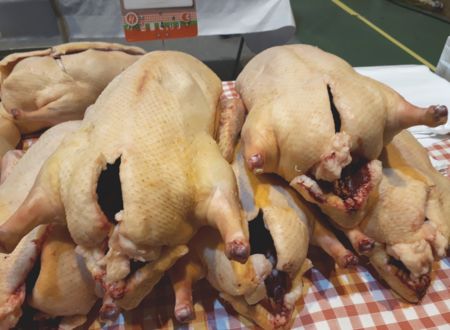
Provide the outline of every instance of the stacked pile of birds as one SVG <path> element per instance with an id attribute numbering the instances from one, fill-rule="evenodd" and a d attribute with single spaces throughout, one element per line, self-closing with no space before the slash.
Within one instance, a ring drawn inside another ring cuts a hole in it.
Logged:
<path id="1" fill-rule="evenodd" d="M 271 48 L 254 57 L 239 76 L 236 85 L 242 99 L 220 100 L 222 89 L 221 80 L 199 60 L 179 52 L 145 52 L 137 48 L 105 43 L 65 44 L 45 51 L 11 55 L 0 62 L 2 169 L 0 200 L 0 329 L 15 327 L 25 302 L 49 318 L 62 317 L 60 328 L 72 328 L 82 324 L 97 300 L 103 300 L 99 317 L 106 322 L 114 321 L 122 310 L 135 309 L 167 272 L 175 293 L 174 315 L 178 321 L 187 322 L 194 317 L 192 285 L 204 277 L 235 310 L 264 328 L 289 328 L 295 304 L 302 296 L 302 276 L 312 265 L 306 256 L 310 243 L 322 247 L 342 268 L 358 264 L 358 255 L 366 255 L 380 276 L 405 300 L 417 303 L 427 291 L 433 261 L 446 255 L 450 232 L 450 182 L 433 169 L 424 150 L 405 128 L 420 124 L 435 126 L 447 122 L 446 106 L 414 107 L 390 88 L 357 73 L 342 59 L 305 44 Z M 21 134 L 50 127 L 25 154 L 8 151 L 16 146 Z M 328 223 L 348 236 L 355 252 L 348 251 L 328 228 Z M 33 281 L 26 281 L 32 269 L 38 274 Z"/>

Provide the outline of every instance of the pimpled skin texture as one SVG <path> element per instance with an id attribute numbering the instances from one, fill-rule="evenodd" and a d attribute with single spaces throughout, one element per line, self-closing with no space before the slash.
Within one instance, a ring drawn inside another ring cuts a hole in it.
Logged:
<path id="1" fill-rule="evenodd" d="M 362 232 L 375 241 L 374 249 L 366 253 L 374 265 L 378 263 L 377 254 L 385 255 L 387 261 L 377 268 L 383 268 L 380 273 L 385 279 L 394 291 L 398 292 L 403 298 L 411 302 L 418 302 L 425 293 L 429 283 L 429 277 L 434 259 L 444 257 L 447 241 L 431 222 L 426 219 L 427 214 L 426 210 L 429 187 L 422 181 L 409 176 L 399 169 L 385 168 L 383 172 L 383 177 L 377 192 L 377 197 L 373 202 L 373 206 L 359 226 Z M 398 272 L 405 272 L 400 279 L 402 283 L 392 282 L 388 275 L 382 275 L 391 268 Z M 393 266 L 388 265 L 389 259 L 401 261 L 405 269 L 397 269 Z M 414 284 L 408 286 L 408 281 Z"/>
<path id="2" fill-rule="evenodd" d="M 416 107 L 410 104 L 394 91 L 380 83 L 358 74 L 344 61 L 317 48 L 305 45 L 292 45 L 272 48 L 258 55 L 250 62 L 237 79 L 237 87 L 249 113 L 243 126 L 241 134 L 247 166 L 256 173 L 273 172 L 283 176 L 307 201 L 317 204 L 325 214 L 329 216 L 334 225 L 343 230 L 359 253 L 369 254 L 376 269 L 398 293 L 410 301 L 419 301 L 429 284 L 428 272 L 434 255 L 441 257 L 446 230 L 438 230 L 442 221 L 425 221 L 425 209 L 429 209 L 427 200 L 438 200 L 442 205 L 442 192 L 432 191 L 436 198 L 428 198 L 426 184 L 406 180 L 395 169 L 382 171 L 382 163 L 375 159 L 380 156 L 383 146 L 390 142 L 402 129 L 419 124 L 434 126 L 446 123 L 448 112 L 445 106 Z M 407 271 L 398 269 L 388 263 L 390 255 L 403 262 Z M 402 210 L 397 209 L 410 193 L 415 204 Z M 385 222 L 391 214 L 402 215 L 394 222 Z M 409 182 L 405 188 L 397 184 L 402 180 Z"/>
<path id="3" fill-rule="evenodd" d="M 142 261 L 154 261 L 159 259 L 163 247 L 175 249 L 186 244 L 200 226 L 210 225 L 218 229 L 225 243 L 227 256 L 244 263 L 249 253 L 248 241 L 244 233 L 235 177 L 230 166 L 222 156 L 214 139 L 216 110 L 221 92 L 221 83 L 218 77 L 201 62 L 188 55 L 177 52 L 153 52 L 144 56 L 111 82 L 85 116 L 80 129 L 67 139 L 45 163 L 32 190 L 21 207 L 0 230 L 0 243 L 6 250 L 12 250 L 22 236 L 38 224 L 52 222 L 67 223 L 70 234 L 87 260 L 91 254 L 106 290 L 105 299 L 122 299 L 126 285 L 125 278 L 130 274 L 130 259 Z M 123 210 L 115 215 L 115 219 L 108 219 L 97 202 L 96 189 L 100 171 L 120 158 L 121 162 L 119 172 L 123 203 Z M 105 251 L 105 239 L 110 243 L 106 257 L 98 257 L 99 252 Z"/>
<path id="4" fill-rule="evenodd" d="M 448 248 L 449 220 L 450 213 L 449 206 L 450 181 L 435 170 L 429 160 L 427 152 L 413 136 L 405 130 L 398 134 L 384 149 L 380 158 L 383 164 L 383 170 L 381 182 L 369 199 L 366 213 L 361 222 L 354 228 L 346 233 L 356 251 L 367 256 L 375 269 L 388 285 L 404 299 L 416 304 L 426 293 L 431 281 L 431 272 L 434 260 L 444 257 Z M 370 242 L 370 248 L 361 249 L 361 243 L 365 240 Z"/>
<path id="5" fill-rule="evenodd" d="M 252 255 L 244 265 L 227 259 L 224 252 L 224 246 L 216 230 L 206 228 L 199 231 L 189 244 L 190 253 L 180 259 L 169 272 L 176 295 L 175 316 L 179 321 L 184 322 L 190 321 L 195 317 L 193 309 L 192 290 L 192 285 L 199 280 L 206 277 L 211 284 L 218 290 L 236 296 L 244 296 L 251 300 L 256 293 L 254 304 L 265 296 L 264 279 L 270 272 L 272 267 L 267 259 L 262 255 Z"/>
<path id="6" fill-rule="evenodd" d="M 361 227 L 366 234 L 379 242 L 387 244 L 387 252 L 404 263 L 414 276 L 418 276 L 426 274 L 430 271 L 433 260 L 433 250 L 436 251 L 436 256 L 443 257 L 447 246 L 447 239 L 439 232 L 430 220 L 426 221 L 431 216 L 427 210 L 429 186 L 424 182 L 413 178 L 396 169 L 385 169 L 383 178 L 378 191 L 379 196 L 372 210 L 362 222 Z"/>
<path id="7" fill-rule="evenodd" d="M 429 186 L 429 191 L 427 199 L 427 217 L 449 242 L 450 240 L 450 180 L 444 177 L 433 167 L 428 156 L 428 153 L 418 141 L 408 131 L 401 131 L 386 148 L 383 158 L 383 162 L 387 167 L 394 168 L 399 168 L 411 177 L 415 171 L 420 173 L 419 180 L 426 178 L 426 182 Z"/>
<path id="8" fill-rule="evenodd" d="M 445 123 L 447 119 L 447 108 L 443 106 L 431 106 L 427 108 L 419 108 L 410 104 L 394 91 L 385 85 L 356 73 L 350 65 L 341 59 L 318 48 L 306 45 L 289 45 L 271 48 L 255 56 L 247 65 L 238 77 L 236 86 L 249 113 L 242 128 L 242 138 L 247 166 L 256 173 L 270 172 L 279 174 L 308 200 L 319 205 L 321 209 L 343 228 L 351 228 L 364 217 L 364 211 L 370 191 L 376 188 L 381 178 L 381 165 L 375 161 L 384 146 L 403 128 L 420 124 L 435 126 Z M 358 162 L 367 163 L 369 175 L 366 183 L 350 197 L 343 197 L 333 192 L 321 191 L 316 180 L 335 182 L 341 178 L 342 171 L 346 166 Z"/>
<path id="9" fill-rule="evenodd" d="M 111 43 L 95 42 L 61 44 L 45 50 L 11 54 L 0 61 L 0 91 L 1 95 L 0 112 L 0 151 L 2 156 L 9 149 L 14 148 L 19 141 L 21 134 L 33 132 L 55 125 L 64 121 L 82 119 L 86 108 L 96 100 L 98 96 L 111 80 L 142 56 L 146 52 L 140 48 Z"/>
<path id="10" fill-rule="evenodd" d="M 305 259 L 303 264 L 299 268 L 292 272 L 291 289 L 284 293 L 284 302 L 280 310 L 274 311 L 262 302 L 266 301 L 270 305 L 267 294 L 264 280 L 272 273 L 277 271 L 270 261 L 262 254 L 252 254 L 244 265 L 226 258 L 223 245 L 218 234 L 215 230 L 209 228 L 200 230 L 189 245 L 190 252 L 176 263 L 169 271 L 175 294 L 176 300 L 174 312 L 178 322 L 189 322 L 195 318 L 193 306 L 192 284 L 205 277 L 213 287 L 220 292 L 222 298 L 229 303 L 239 313 L 253 321 L 264 329 L 287 328 L 290 322 L 293 308 L 297 300 L 301 297 L 302 289 L 302 276 L 311 266 L 309 260 Z"/>
<path id="11" fill-rule="evenodd" d="M 289 328 L 295 303 L 301 298 L 303 273 L 311 266 L 306 254 L 310 241 L 321 247 L 334 258 L 340 266 L 347 267 L 355 264 L 358 260 L 351 252 L 345 249 L 335 236 L 317 221 L 317 215 L 305 202 L 300 200 L 284 181 L 272 175 L 264 175 L 256 176 L 246 168 L 239 144 L 232 166 L 238 181 L 240 199 L 247 220 L 252 228 L 252 222 L 263 221 L 261 225 L 265 227 L 271 238 L 265 237 L 256 229 L 250 229 L 250 237 L 252 244 L 252 249 L 256 249 L 244 265 L 227 259 L 224 253 L 224 246 L 217 231 L 208 228 L 200 231 L 189 243 L 189 253 L 178 261 L 173 268 L 169 270 L 176 298 L 174 313 L 179 322 L 189 322 L 195 318 L 193 305 L 192 284 L 205 277 L 213 287 L 220 292 L 222 298 L 230 303 L 236 311 L 265 329 L 280 328 Z M 284 286 L 281 273 L 285 274 L 289 279 L 290 285 Z M 263 220 L 255 220 L 261 212 Z"/>
<path id="12" fill-rule="evenodd" d="M 2 184 L 10 174 L 10 173 L 15 166 L 24 154 L 25 153 L 23 150 L 19 150 L 15 149 L 16 150 L 10 150 L 5 153 L 1 160 L 0 172 L 0 184 Z"/>
<path id="13" fill-rule="evenodd" d="M 371 261 L 394 290 L 407 300 L 413 302 L 417 302 L 423 297 L 430 283 L 430 274 L 433 261 L 445 256 L 448 248 L 450 224 L 450 180 L 441 175 L 432 165 L 428 157 L 428 153 L 412 135 L 405 130 L 396 136 L 390 144 L 386 146 L 381 158 L 385 168 L 376 203 L 366 219 L 361 224 L 361 230 L 382 245 L 375 248 L 370 254 Z M 394 258 L 400 260 L 406 269 L 397 269 L 388 262 Z"/>
<path id="14" fill-rule="evenodd" d="M 334 234 L 321 223 L 322 214 L 303 199 L 281 178 L 270 174 L 256 175 L 246 167 L 241 145 L 238 144 L 232 166 L 238 181 L 240 199 L 248 222 L 255 219 L 259 212 L 263 213 L 265 227 L 271 232 L 272 236 L 277 238 L 275 244 L 278 255 L 277 270 L 289 272 L 293 269 L 298 269 L 306 257 L 308 244 L 312 244 L 321 248 L 334 259 L 339 266 L 343 268 L 353 266 L 358 262 L 357 258 L 338 241 Z"/>
<path id="15" fill-rule="evenodd" d="M 95 294 L 94 288 L 95 284 L 91 275 L 87 269 L 82 257 L 75 253 L 75 246 L 67 230 L 64 226 L 57 225 L 50 228 L 42 247 L 42 251 L 40 257 L 40 270 L 35 284 L 28 298 L 29 305 L 51 317 L 61 316 L 74 318 L 76 315 L 81 325 L 86 321 L 86 316 L 92 308 L 98 298 Z"/>
<path id="16" fill-rule="evenodd" d="M 283 180 L 273 176 L 256 176 L 246 168 L 244 158 L 242 153 L 242 149 L 238 144 L 236 156 L 232 165 L 238 183 L 240 200 L 245 213 L 247 221 L 251 221 L 257 217 L 259 212 L 262 212 L 265 226 L 274 238 L 274 243 L 278 253 L 277 264 L 278 269 L 289 273 L 296 272 L 305 260 L 310 237 L 313 230 L 313 218 L 309 209 L 296 198 L 289 187 Z"/>
<path id="17" fill-rule="evenodd" d="M 39 226 L 26 235 L 11 254 L 0 253 L 0 329 L 14 327 L 21 315 L 21 306 L 25 299 L 25 280 L 39 255 L 47 232 L 46 226 Z M 79 127 L 79 122 L 67 122 L 51 129 L 42 135 L 40 141 L 33 145 L 21 159 L 11 168 L 7 168 L 8 175 L 0 186 L 0 224 L 7 220 L 21 204 L 32 187 L 34 181 L 43 163 L 58 146 L 64 137 Z"/>

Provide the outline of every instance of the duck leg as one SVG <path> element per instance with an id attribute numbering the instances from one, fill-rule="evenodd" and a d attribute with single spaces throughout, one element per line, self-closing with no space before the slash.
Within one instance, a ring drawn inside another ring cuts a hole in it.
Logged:
<path id="1" fill-rule="evenodd" d="M 250 250 L 248 239 L 248 233 L 243 231 L 245 227 L 243 215 L 241 212 L 236 181 L 234 174 L 230 165 L 221 155 L 218 146 L 212 138 L 205 136 L 197 141 L 198 145 L 198 150 L 202 150 L 202 159 L 198 158 L 194 160 L 194 174 L 197 180 L 197 189 L 199 198 L 195 211 L 198 218 L 205 220 L 207 224 L 218 229 L 226 245 L 226 253 L 227 257 L 243 263 L 247 260 Z"/>
<path id="2" fill-rule="evenodd" d="M 180 259 L 168 272 L 170 277 L 175 295 L 175 304 L 174 313 L 177 320 L 182 323 L 189 322 L 195 318 L 195 314 L 193 306 L 192 285 L 206 275 L 200 260 L 196 257 L 195 253 L 191 252 Z"/>
<path id="3" fill-rule="evenodd" d="M 318 221 L 315 224 L 314 230 L 312 238 L 312 244 L 321 248 L 329 255 L 330 255 L 341 268 L 346 268 L 354 266 L 358 264 L 358 258 L 350 251 L 344 247 L 334 234 Z"/>

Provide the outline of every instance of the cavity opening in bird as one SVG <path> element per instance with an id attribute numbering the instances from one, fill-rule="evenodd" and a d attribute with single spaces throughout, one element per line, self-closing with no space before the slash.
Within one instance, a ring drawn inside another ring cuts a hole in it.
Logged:
<path id="1" fill-rule="evenodd" d="M 357 194 L 358 190 L 365 184 L 370 180 L 370 176 L 368 166 L 368 161 L 360 159 L 351 163 L 342 170 L 341 178 L 333 183 L 333 190 L 335 194 L 344 199 L 349 198 Z"/>
<path id="2" fill-rule="evenodd" d="M 131 278 L 137 271 L 145 266 L 148 262 L 139 261 L 137 260 L 131 259 L 130 262 L 130 272 L 128 276 L 128 278 Z"/>
<path id="3" fill-rule="evenodd" d="M 430 277 L 428 274 L 422 275 L 417 278 L 413 277 L 409 269 L 399 260 L 392 257 L 389 257 L 388 263 L 388 267 L 395 269 L 395 274 L 399 279 L 402 282 L 408 287 L 415 292 L 418 298 L 422 298 L 425 294 L 428 287 L 430 283 Z"/>
<path id="4" fill-rule="evenodd" d="M 336 107 L 333 99 L 333 95 L 331 91 L 331 88 L 328 84 L 327 86 L 327 90 L 330 103 L 330 107 L 332 114 L 336 133 L 341 131 L 341 120 L 340 115 Z"/>
<path id="5" fill-rule="evenodd" d="M 267 308 L 269 310 L 274 313 L 281 313 L 283 310 L 284 295 L 290 291 L 292 283 L 290 278 L 286 272 L 280 271 L 275 268 L 277 263 L 277 254 L 273 239 L 268 229 L 264 226 L 263 213 L 261 210 L 257 217 L 253 220 L 249 222 L 249 234 L 250 238 L 251 254 L 263 254 L 271 263 L 273 268 L 271 274 L 265 279 L 265 283 L 267 294 L 271 301 L 262 302 Z"/>
<path id="6" fill-rule="evenodd" d="M 98 182 L 96 191 L 98 198 L 98 203 L 101 209 L 110 222 L 116 224 L 115 216 L 119 211 L 123 210 L 123 202 L 121 186 L 120 175 L 119 176 L 120 171 L 121 157 L 120 157 L 112 164 L 107 164 L 106 168 L 100 174 Z"/>
<path id="7" fill-rule="evenodd" d="M 337 196 L 343 200 L 347 207 L 348 211 L 355 211 L 359 209 L 361 202 L 366 198 L 370 191 L 370 183 L 372 179 L 371 173 L 369 168 L 370 164 L 366 159 L 354 157 L 354 159 L 350 164 L 343 168 L 340 179 L 330 182 L 328 181 L 315 179 L 313 174 L 310 172 L 308 176 L 316 181 L 320 188 L 325 193 L 331 193 Z M 314 193 L 312 190 L 311 194 L 314 198 Z M 317 196 L 317 200 L 321 198 L 321 196 Z"/>

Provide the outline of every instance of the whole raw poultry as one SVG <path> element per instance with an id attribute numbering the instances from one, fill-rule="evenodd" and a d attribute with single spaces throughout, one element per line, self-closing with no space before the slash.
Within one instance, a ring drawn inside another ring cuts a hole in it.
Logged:
<path id="1" fill-rule="evenodd" d="M 405 212 L 402 217 L 390 222 L 390 226 L 380 224 L 380 215 L 390 220 L 398 210 L 393 206 L 392 197 L 400 198 L 413 191 L 422 191 L 421 197 L 416 193 L 417 201 L 425 206 L 426 190 L 424 185 L 414 186 L 412 182 L 405 189 L 393 188 L 392 175 L 386 171 L 383 179 L 382 165 L 378 158 L 384 146 L 404 128 L 418 124 L 435 126 L 446 122 L 448 113 L 446 106 L 431 106 L 425 109 L 412 106 L 393 90 L 378 82 L 358 74 L 344 61 L 315 47 L 304 45 L 293 45 L 272 48 L 256 56 L 238 77 L 237 87 L 249 112 L 242 129 L 242 139 L 247 166 L 256 173 L 271 172 L 281 175 L 307 200 L 318 205 L 337 227 L 343 230 L 359 253 L 372 254 L 376 240 L 383 245 L 376 245 L 377 256 L 388 253 L 404 262 L 409 270 L 398 272 L 403 278 L 401 283 L 390 280 L 390 284 L 408 300 L 417 301 L 423 296 L 429 284 L 427 276 L 432 260 L 431 248 L 438 250 L 435 256 L 443 256 L 442 248 L 447 245 L 432 227 L 420 215 L 423 210 L 418 210 L 415 215 Z M 373 257 L 381 275 L 392 278 L 388 268 L 395 269 Z M 419 242 L 427 232 L 430 238 L 414 252 L 413 245 Z M 409 263 L 404 259 L 412 257 L 414 261 Z M 403 290 L 398 287 L 406 284 L 407 288 Z M 413 239 L 419 240 L 411 245 Z M 418 252 L 425 249 L 427 253 Z"/>
<path id="2" fill-rule="evenodd" d="M 87 321 L 87 316 L 99 298 L 96 294 L 95 287 L 95 282 L 87 268 L 81 256 L 77 255 L 75 251 L 76 246 L 69 234 L 66 227 L 59 225 L 48 225 L 50 226 L 43 242 L 38 275 L 31 291 L 29 291 L 27 299 L 29 306 L 40 312 L 40 318 L 51 318 L 62 317 L 59 325 L 59 329 L 73 329 L 83 324 Z"/>
<path id="3" fill-rule="evenodd" d="M 246 168 L 244 158 L 239 148 L 233 163 L 233 169 L 238 180 L 239 194 L 248 223 L 251 248 L 251 254 L 245 265 L 227 259 L 218 232 L 210 228 L 201 229 L 189 244 L 189 253 L 181 258 L 169 272 L 171 277 L 176 297 L 175 316 L 181 322 L 187 322 L 194 318 L 192 287 L 195 282 L 204 277 L 236 311 L 265 329 L 288 328 L 291 323 L 295 305 L 302 295 L 302 277 L 311 266 L 311 262 L 305 257 L 310 243 L 320 246 L 335 259 L 340 266 L 347 267 L 357 263 L 357 258 L 340 243 L 335 236 L 318 222 L 318 215 L 308 203 L 301 199 L 289 185 L 280 178 L 269 174 L 256 176 Z"/>
<path id="4" fill-rule="evenodd" d="M 430 283 L 433 260 L 444 257 L 448 248 L 450 228 L 450 181 L 433 168 L 426 151 L 414 137 L 408 131 L 403 131 L 395 137 L 391 143 L 387 145 L 382 154 L 383 167 L 383 177 L 377 193 L 370 198 L 369 202 L 371 206 L 366 216 L 360 224 L 360 229 L 367 235 L 375 239 L 376 243 L 374 250 L 367 253 L 370 257 L 371 262 L 391 287 L 407 300 L 411 302 L 417 302 L 423 297 Z"/>
<path id="5" fill-rule="evenodd" d="M 370 191 L 378 185 L 381 178 L 381 163 L 376 160 L 382 149 L 401 129 L 418 124 L 437 126 L 447 121 L 447 108 L 443 106 L 431 106 L 425 109 L 413 106 L 390 88 L 374 80 L 357 74 L 350 65 L 338 57 L 308 45 L 291 45 L 271 48 L 255 56 L 247 65 L 237 79 L 237 88 L 249 113 L 242 128 L 242 136 L 247 164 L 254 172 L 270 172 L 279 174 L 288 181 L 308 200 L 319 205 L 340 227 L 351 229 L 364 217 L 366 203 Z"/>
<path id="6" fill-rule="evenodd" d="M 448 242 L 450 241 L 450 181 L 446 178 L 434 168 L 428 156 L 428 153 L 412 134 L 406 131 L 401 131 L 386 148 L 382 158 L 385 167 L 398 169 L 411 177 L 426 183 L 428 187 L 427 200 L 427 208 L 426 212 L 430 212 L 427 217 L 439 231 Z"/>
<path id="7" fill-rule="evenodd" d="M 413 136 L 408 131 L 401 131 L 384 150 L 380 158 L 383 163 L 383 173 L 380 185 L 369 198 L 366 215 L 358 225 L 358 231 L 374 239 L 374 248 L 361 252 L 366 254 L 377 271 L 390 286 L 395 291 L 407 301 L 417 303 L 425 294 L 431 280 L 432 262 L 436 259 L 444 257 L 448 248 L 450 225 L 450 182 L 433 168 L 429 160 L 427 152 Z M 357 251 L 359 246 L 354 246 Z"/>
<path id="8" fill-rule="evenodd" d="M 0 244 L 5 251 L 12 251 L 22 237 L 37 225 L 44 223 L 67 223 L 71 235 L 78 246 L 78 250 L 86 259 L 88 267 L 105 288 L 104 304 L 101 315 L 105 318 L 114 318 L 118 311 L 116 306 L 126 294 L 140 283 L 142 268 L 131 274 L 130 260 L 149 262 L 146 266 L 147 282 L 152 283 L 186 251 L 185 245 L 200 226 L 209 225 L 218 229 L 225 243 L 227 256 L 244 263 L 249 255 L 248 239 L 243 229 L 243 218 L 237 194 L 236 180 L 231 167 L 221 155 L 213 136 L 215 128 L 216 111 L 222 87 L 219 78 L 201 62 L 188 55 L 177 52 L 153 52 L 144 56 L 111 82 L 87 113 L 79 130 L 70 136 L 45 163 L 32 190 L 18 211 L 0 227 Z M 97 195 L 97 191 L 103 191 L 101 169 L 105 169 L 109 179 L 116 182 L 115 197 Z M 148 271 L 152 264 L 161 259 L 170 260 L 155 272 Z M 113 204 L 113 210 L 106 210 L 108 197 L 120 202 Z M 141 298 L 152 288 L 147 287 Z M 125 304 L 130 307 L 139 301 Z M 108 239 L 109 249 L 104 245 Z"/>
<path id="9" fill-rule="evenodd" d="M 40 256 L 42 246 L 46 244 L 46 239 L 52 239 L 53 235 L 46 226 L 39 226 L 24 237 L 14 251 L 10 255 L 0 254 L 0 329 L 8 329 L 14 327 L 21 315 L 21 306 L 25 299 L 26 290 L 25 281 L 34 265 Z M 53 128 L 44 133 L 39 140 L 20 160 L 11 170 L 10 174 L 0 186 L 0 222 L 4 221 L 15 212 L 30 191 L 44 161 L 57 149 L 63 138 L 79 128 L 80 122 L 67 122 Z M 41 285 L 35 288 L 31 296 L 35 306 L 39 309 L 47 312 L 59 307 L 59 316 L 76 315 L 83 307 L 86 315 L 95 300 L 92 300 L 93 292 L 87 302 L 81 295 L 84 291 L 83 282 L 77 281 L 81 275 L 71 266 L 71 272 L 64 272 L 64 276 L 55 281 L 40 280 Z M 71 287 L 72 282 L 78 283 L 78 295 L 71 295 L 71 304 L 65 308 L 65 312 L 61 312 L 61 305 L 36 300 L 43 285 L 52 288 L 64 289 L 67 284 Z M 40 277 L 44 277 L 56 269 L 49 268 L 45 269 L 45 264 L 52 259 L 45 256 L 41 261 L 43 266 Z M 63 260 L 70 261 L 70 257 Z"/>
<path id="10" fill-rule="evenodd" d="M 58 45 L 48 49 L 35 51 L 11 54 L 0 61 L 0 158 L 7 150 L 15 148 L 20 139 L 21 134 L 34 132 L 68 120 L 82 119 L 86 108 L 96 100 L 99 95 L 111 80 L 139 58 L 145 51 L 141 48 L 111 43 L 97 42 L 83 42 Z"/>

